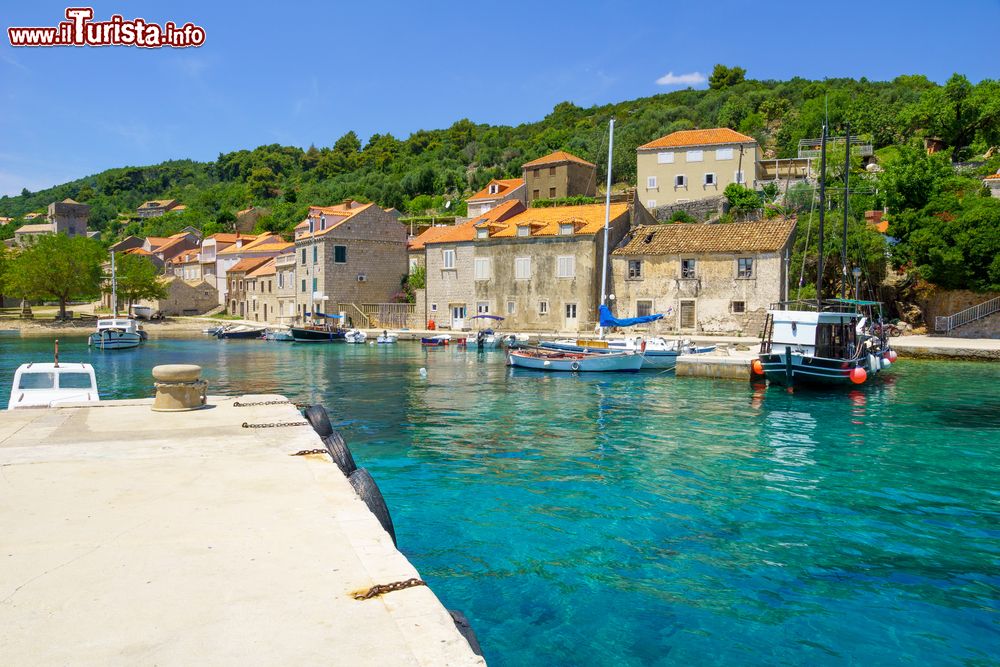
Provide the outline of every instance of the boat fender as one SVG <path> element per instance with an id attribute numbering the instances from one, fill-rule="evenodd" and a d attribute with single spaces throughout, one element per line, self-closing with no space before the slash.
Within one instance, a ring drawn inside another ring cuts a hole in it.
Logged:
<path id="1" fill-rule="evenodd" d="M 891 365 L 891 361 L 887 358 L 882 358 L 881 362 L 882 368 L 887 368 Z"/>
<path id="2" fill-rule="evenodd" d="M 640 350 L 643 354 L 646 350 L 646 341 L 643 339 L 641 339 Z"/>
<path id="3" fill-rule="evenodd" d="M 467 617 L 460 611 L 456 610 L 448 610 L 453 621 L 460 634 L 465 638 L 473 652 L 477 655 L 482 656 L 482 650 L 477 637 L 469 622 Z"/>
<path id="4" fill-rule="evenodd" d="M 572 361 L 570 365 L 571 370 L 575 371 L 579 371 L 580 365 L 578 361 Z"/>
<path id="5" fill-rule="evenodd" d="M 305 418 L 321 438 L 329 435 L 334 432 L 329 419 L 328 413 L 322 405 L 317 404 L 307 408 L 302 412 Z"/>
<path id="6" fill-rule="evenodd" d="M 340 433 L 334 430 L 332 433 L 322 438 L 322 440 L 326 447 L 331 457 L 346 477 L 349 477 L 357 468 L 351 452 Z"/>
<path id="7" fill-rule="evenodd" d="M 859 385 L 864 383 L 867 379 L 867 373 L 865 369 L 861 366 L 857 366 L 852 368 L 850 372 L 849 377 L 852 383 Z"/>
<path id="8" fill-rule="evenodd" d="M 391 537 L 394 545 L 396 545 L 396 537 L 393 524 L 382 494 L 374 480 L 365 468 L 359 468 L 352 472 L 348 479 L 358 496 L 375 516 L 383 528 Z"/>
<path id="9" fill-rule="evenodd" d="M 874 355 L 869 354 L 868 359 L 868 368 L 873 372 L 877 372 L 880 368 L 878 361 Z"/>

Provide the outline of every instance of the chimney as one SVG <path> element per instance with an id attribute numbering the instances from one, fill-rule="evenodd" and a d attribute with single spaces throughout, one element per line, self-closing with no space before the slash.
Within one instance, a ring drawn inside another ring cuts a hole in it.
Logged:
<path id="1" fill-rule="evenodd" d="M 352 199 L 348 198 L 343 200 L 343 205 L 345 209 L 350 210 L 352 207 L 353 202 Z"/>

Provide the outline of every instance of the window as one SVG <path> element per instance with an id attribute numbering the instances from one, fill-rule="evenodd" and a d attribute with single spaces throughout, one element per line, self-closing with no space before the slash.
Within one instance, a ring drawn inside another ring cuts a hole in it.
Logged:
<path id="1" fill-rule="evenodd" d="M 50 389 L 55 387 L 55 373 L 25 373 L 20 377 L 18 389 Z"/>
<path id="2" fill-rule="evenodd" d="M 539 189 L 534 189 L 532 193 L 532 200 L 540 198 L 540 193 Z"/>
<path id="3" fill-rule="evenodd" d="M 489 314 L 490 311 L 488 302 L 477 302 L 477 314 Z"/>
<path id="4" fill-rule="evenodd" d="M 550 166 L 552 167 L 549 167 L 549 172 L 548 172 L 550 176 L 554 176 L 556 173 L 556 169 L 554 166 Z"/>
<path id="5" fill-rule="evenodd" d="M 313 250 L 312 257 L 312 261 L 315 265 L 318 261 L 318 247 L 314 245 L 312 249 Z"/>
<path id="6" fill-rule="evenodd" d="M 746 306 L 745 301 L 731 301 L 731 311 L 734 313 L 746 313 Z"/>
<path id="7" fill-rule="evenodd" d="M 336 245 L 334 248 L 334 263 L 347 263 L 347 246 L 340 245 Z"/>
<path id="8" fill-rule="evenodd" d="M 714 173 L 706 173 L 704 176 L 704 184 L 709 186 L 713 186 L 717 184 L 716 177 Z"/>
<path id="9" fill-rule="evenodd" d="M 515 280 L 529 280 L 531 276 L 531 257 L 520 257 L 515 259 Z"/>
<path id="10" fill-rule="evenodd" d="M 744 171 L 736 171 L 734 175 L 734 182 L 741 184 L 745 184 Z"/>
<path id="11" fill-rule="evenodd" d="M 411 276 L 416 269 L 419 263 L 418 258 L 412 256 L 409 260 L 409 266 L 408 272 Z"/>
<path id="12" fill-rule="evenodd" d="M 72 372 L 67 373 L 65 372 L 59 374 L 58 380 L 59 388 L 88 389 L 91 387 L 91 381 L 88 373 Z"/>
<path id="13" fill-rule="evenodd" d="M 696 321 L 695 300 L 681 300 L 679 312 L 680 324 L 680 329 L 694 329 L 696 325 Z"/>
<path id="14" fill-rule="evenodd" d="M 284 272 L 278 272 L 277 275 L 278 284 L 278 288 L 281 289 L 283 288 L 284 280 Z"/>
<path id="15" fill-rule="evenodd" d="M 436 312 L 438 307 L 436 303 L 432 303 L 431 305 L 430 303 L 430 311 L 432 312 Z"/>
<path id="16" fill-rule="evenodd" d="M 696 259 L 681 259 L 681 279 L 692 279 L 696 277 Z"/>
<path id="17" fill-rule="evenodd" d="M 737 268 L 738 270 L 737 277 L 746 279 L 753 278 L 753 258 L 739 258 Z"/>
<path id="18" fill-rule="evenodd" d="M 716 160 L 729 160 L 733 159 L 733 148 L 721 148 L 715 150 L 715 156 Z"/>
<path id="19" fill-rule="evenodd" d="M 648 176 L 647 179 L 647 189 L 657 189 L 657 176 Z"/>
<path id="20" fill-rule="evenodd" d="M 442 251 L 443 269 L 455 269 L 455 249 L 446 249 Z"/>
<path id="21" fill-rule="evenodd" d="M 515 314 L 516 310 L 516 305 L 514 301 L 507 301 L 506 311 L 507 315 L 511 315 Z"/>
<path id="22" fill-rule="evenodd" d="M 481 228 L 477 230 L 477 238 L 481 239 L 485 239 L 488 238 L 488 229 L 486 228 Z"/>
<path id="23" fill-rule="evenodd" d="M 550 187 L 549 190 L 549 198 L 555 198 L 556 196 L 556 188 L 554 187 Z"/>
<path id="24" fill-rule="evenodd" d="M 302 248 L 301 253 L 301 264 L 305 265 L 307 262 L 307 250 L 306 248 Z"/>
<path id="25" fill-rule="evenodd" d="M 474 258 L 474 279 L 481 281 L 490 280 L 490 258 Z"/>
<path id="26" fill-rule="evenodd" d="M 686 161 L 690 163 L 691 162 L 699 162 L 703 161 L 703 150 L 689 150 L 686 154 Z"/>
<path id="27" fill-rule="evenodd" d="M 628 279 L 638 279 L 642 278 L 642 260 L 628 260 Z"/>
<path id="28" fill-rule="evenodd" d="M 675 187 L 687 187 L 686 175 L 676 175 L 675 178 Z"/>
<path id="29" fill-rule="evenodd" d="M 544 316 L 548 315 L 549 310 L 547 301 L 540 301 L 538 305 L 539 309 L 539 315 Z"/>
<path id="30" fill-rule="evenodd" d="M 659 152 L 657 155 L 657 162 L 660 164 L 670 164 L 674 163 L 674 152 Z"/>
<path id="31" fill-rule="evenodd" d="M 306 279 L 303 278 L 301 281 L 301 292 L 306 292 Z"/>
<path id="32" fill-rule="evenodd" d="M 318 281 L 316 277 L 312 277 L 312 290 L 314 293 L 318 291 Z"/>
<path id="33" fill-rule="evenodd" d="M 650 209 L 655 208 L 657 204 L 656 200 L 647 200 L 646 208 Z"/>
<path id="34" fill-rule="evenodd" d="M 577 304 L 573 303 L 569 303 L 565 305 L 565 315 L 567 320 L 577 319 Z"/>
<path id="35" fill-rule="evenodd" d="M 557 259 L 557 278 L 575 278 L 575 256 L 559 256 Z"/>
<path id="36" fill-rule="evenodd" d="M 561 223 L 559 226 L 559 235 L 573 235 L 575 231 L 575 227 L 573 223 Z"/>
<path id="37" fill-rule="evenodd" d="M 540 168 L 536 168 L 535 170 L 534 168 L 532 174 L 534 178 L 536 178 L 540 177 L 541 173 L 541 169 Z"/>
<path id="38" fill-rule="evenodd" d="M 530 236 L 530 226 L 519 226 L 517 229 L 517 237 L 526 237 Z"/>
<path id="39" fill-rule="evenodd" d="M 492 194 L 497 194 L 498 190 L 498 184 L 494 183 L 489 185 L 489 193 Z"/>
<path id="40" fill-rule="evenodd" d="M 651 315 L 653 310 L 653 300 L 636 300 L 636 317 L 645 317 Z"/>

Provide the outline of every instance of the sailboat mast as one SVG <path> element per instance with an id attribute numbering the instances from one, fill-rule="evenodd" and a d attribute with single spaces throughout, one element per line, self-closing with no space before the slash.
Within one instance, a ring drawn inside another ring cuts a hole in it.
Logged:
<path id="1" fill-rule="evenodd" d="M 819 204 L 818 255 L 818 262 L 816 292 L 817 304 L 818 310 L 822 310 L 822 286 L 824 266 L 824 230 L 825 208 L 825 182 L 827 127 L 824 121 L 821 142 L 821 152 Z"/>
<path id="2" fill-rule="evenodd" d="M 609 124 L 609 142 L 607 172 L 604 236 L 604 248 L 602 268 L 601 293 L 601 305 L 605 305 L 607 300 L 607 276 L 608 272 L 609 242 L 610 201 L 612 181 L 612 168 L 614 127 L 615 119 L 611 118 Z M 603 336 L 603 327 L 600 327 L 600 335 Z"/>
<path id="3" fill-rule="evenodd" d="M 117 291 L 116 282 L 116 273 L 115 252 L 111 251 L 111 272 L 112 294 L 111 293 L 112 301 L 112 305 L 113 317 L 117 319 L 118 311 Z"/>
<path id="4" fill-rule="evenodd" d="M 851 143 L 850 128 L 849 123 L 846 127 L 846 134 L 845 145 L 846 149 L 845 156 L 843 216 L 842 252 L 841 257 L 842 263 L 841 298 L 846 300 L 848 282 L 847 259 L 847 245 L 849 198 L 849 173 L 851 164 L 850 159 Z"/>

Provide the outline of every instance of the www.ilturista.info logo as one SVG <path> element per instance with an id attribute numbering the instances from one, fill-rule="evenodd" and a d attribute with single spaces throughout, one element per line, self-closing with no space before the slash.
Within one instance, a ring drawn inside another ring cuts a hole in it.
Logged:
<path id="1" fill-rule="evenodd" d="M 172 47 L 179 48 L 200 46 L 205 42 L 206 34 L 204 29 L 189 22 L 179 27 L 173 22 L 166 22 L 163 26 L 138 18 L 126 20 L 120 15 L 112 15 L 109 21 L 92 21 L 94 13 L 91 7 L 72 7 L 65 10 L 66 21 L 61 21 L 56 27 L 9 27 L 7 31 L 11 46 L 17 47 L 42 46 L 134 46 L 146 48 Z"/>

